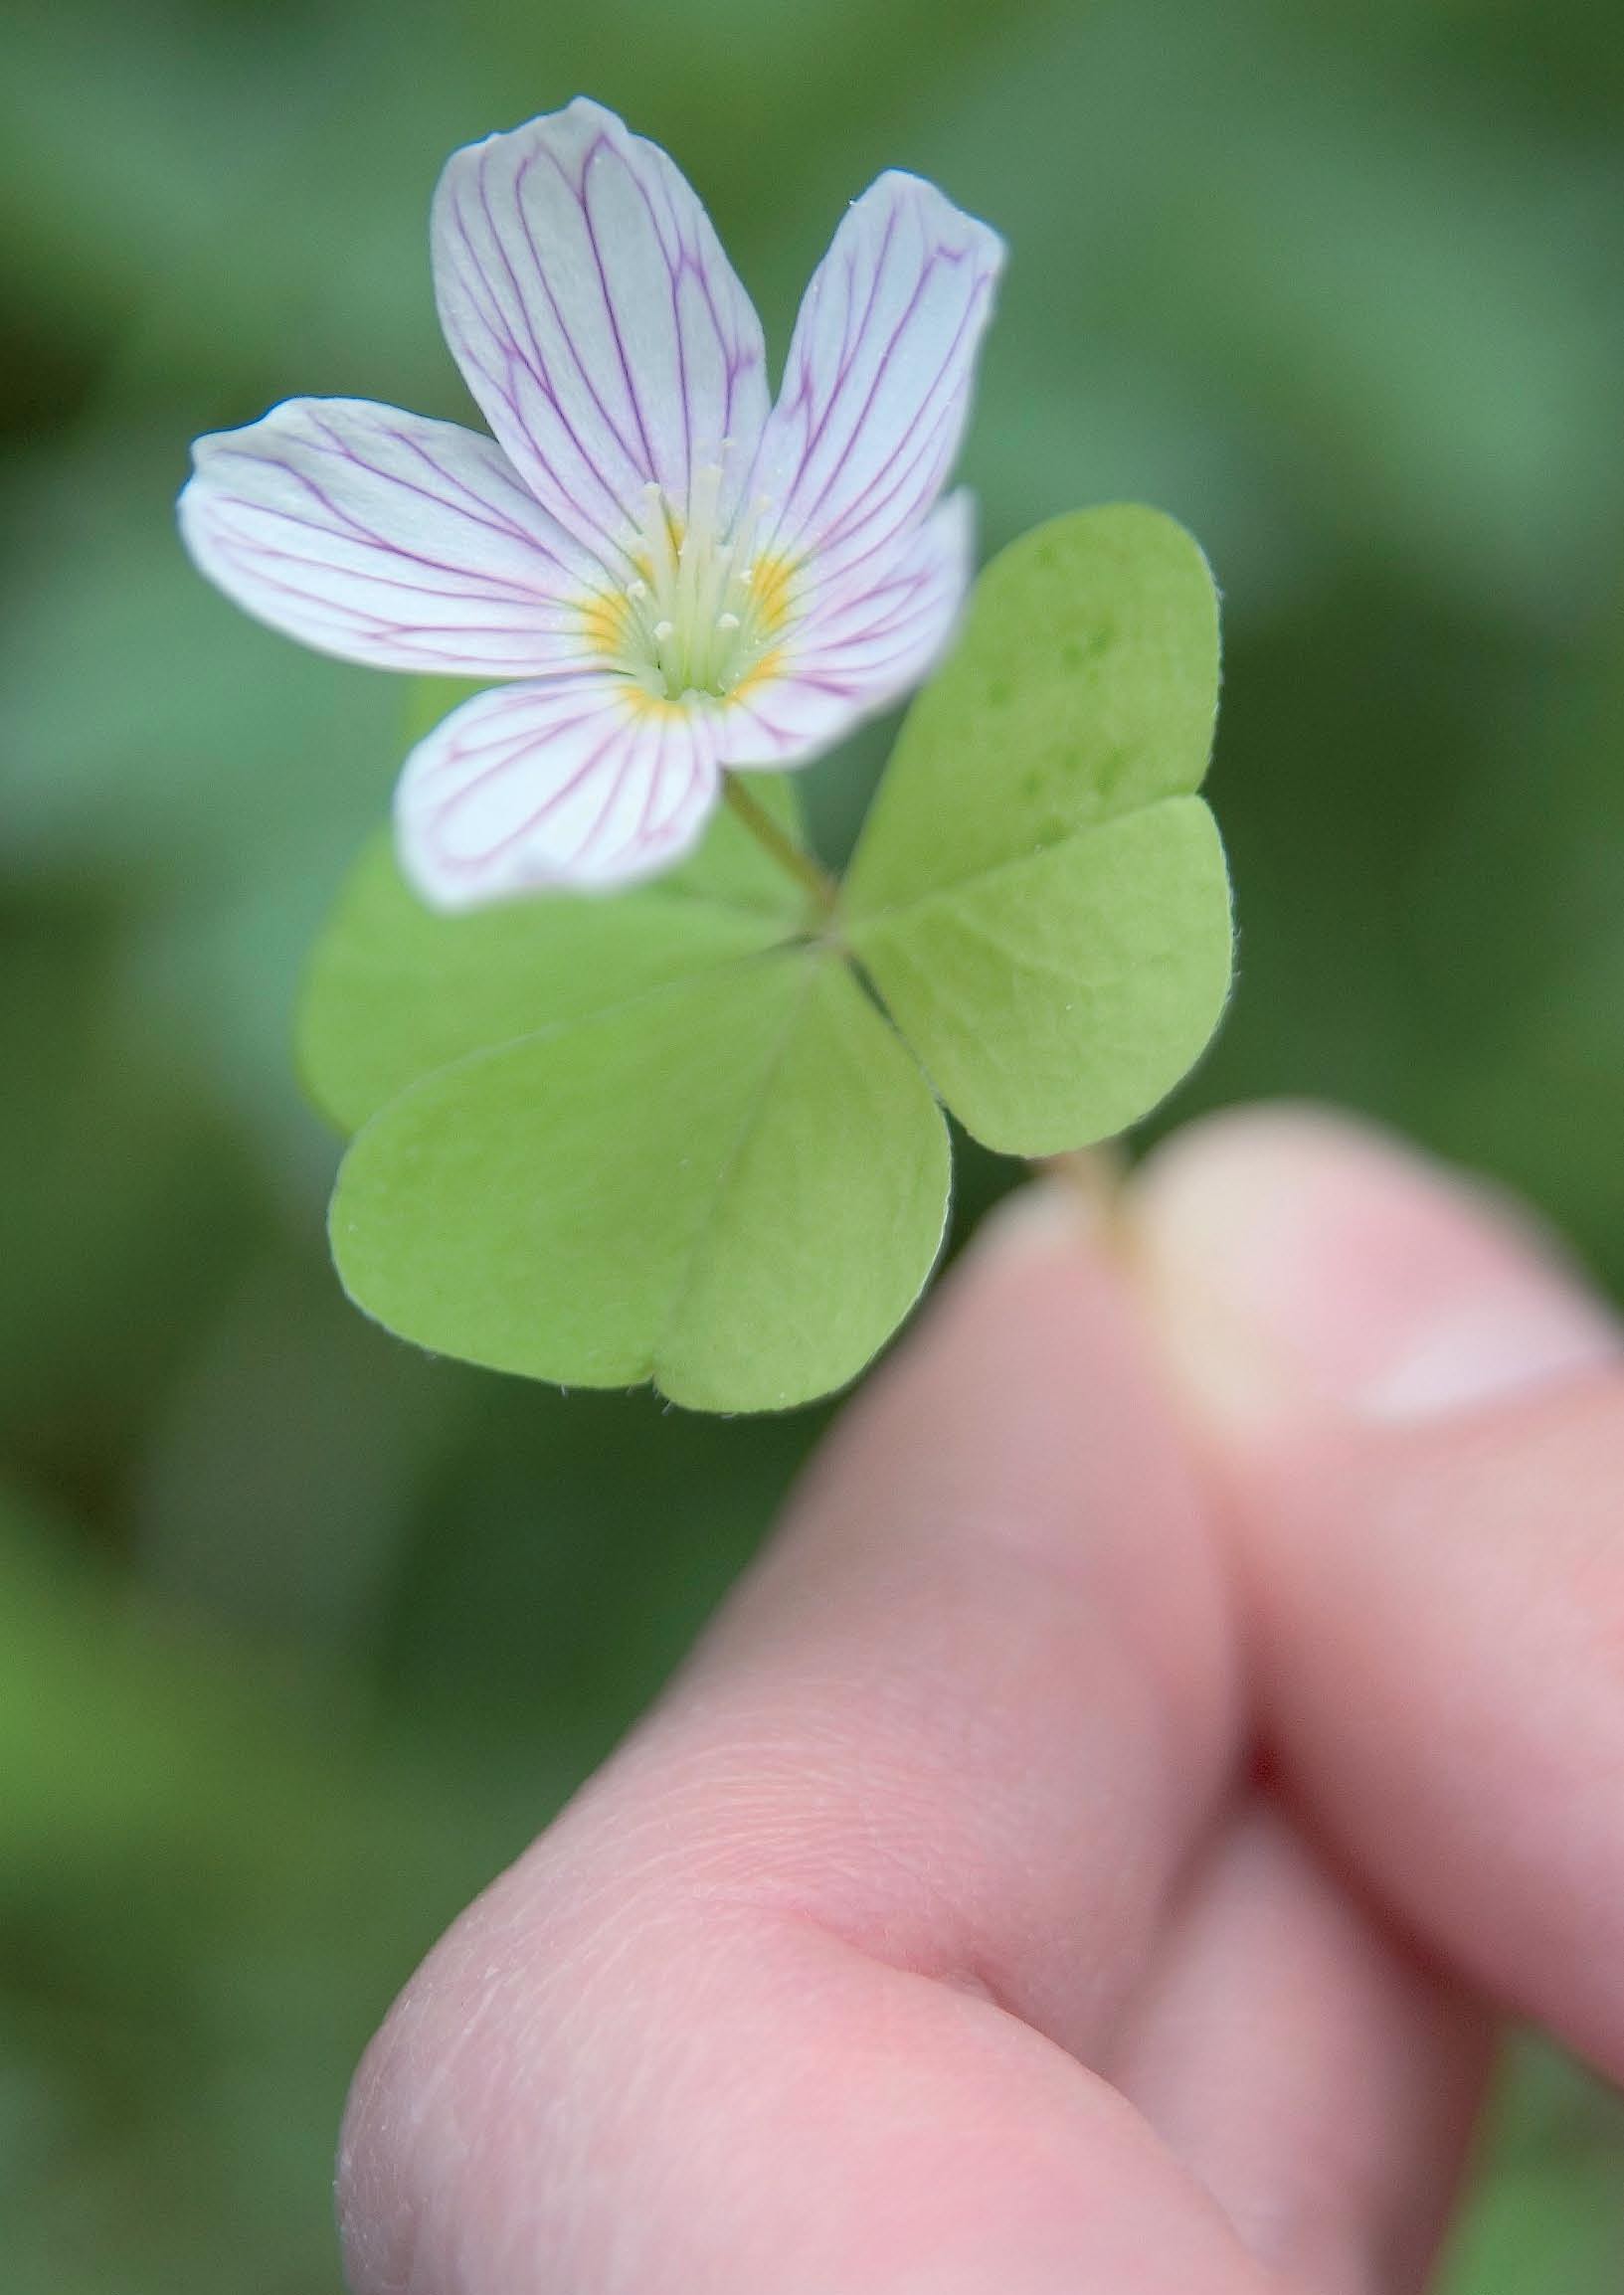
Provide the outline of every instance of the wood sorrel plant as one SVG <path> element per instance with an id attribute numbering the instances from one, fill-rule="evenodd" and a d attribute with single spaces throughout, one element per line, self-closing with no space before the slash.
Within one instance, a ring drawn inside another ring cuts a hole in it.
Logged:
<path id="1" fill-rule="evenodd" d="M 1044 1156 L 1121 1131 L 1167 1094 L 1206 1044 L 1228 993 L 1231 936 L 1224 856 L 1199 789 L 1210 751 L 1218 684 L 1217 601 L 1196 545 L 1160 513 L 1121 506 L 1063 516 L 1004 551 L 970 596 L 971 514 L 963 493 L 939 500 L 962 436 L 1002 246 L 920 179 L 887 173 L 850 208 L 806 294 L 777 403 L 769 405 L 762 328 L 696 197 L 666 155 L 592 102 L 454 153 L 437 190 L 431 238 L 446 337 L 495 439 L 364 402 L 302 399 L 198 446 L 181 529 L 199 567 L 253 614 L 328 652 L 394 669 L 503 682 L 454 707 L 406 760 L 391 839 L 365 854 L 313 959 L 300 1036 L 315 1097 L 353 1138 L 334 1195 L 330 1232 L 341 1280 L 364 1311 L 426 1347 L 568 1385 L 654 1383 L 680 1404 L 725 1411 L 791 1406 L 850 1380 L 918 1298 L 941 1245 L 952 1177 L 944 1107 L 995 1150 Z M 806 850 L 787 779 L 942 663 L 912 706 L 843 883 Z"/>

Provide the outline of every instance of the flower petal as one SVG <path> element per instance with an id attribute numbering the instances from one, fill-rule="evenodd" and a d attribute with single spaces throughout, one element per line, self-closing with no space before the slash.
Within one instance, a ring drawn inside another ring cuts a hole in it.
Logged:
<path id="1" fill-rule="evenodd" d="M 283 403 L 253 426 L 197 441 L 194 475 L 179 498 L 181 534 L 201 571 L 257 618 L 328 653 L 377 666 L 479 676 L 535 676 L 560 664 L 578 667 L 587 652 L 579 599 L 604 585 L 606 572 L 537 505 L 495 443 L 466 430 L 368 402 L 309 398 Z"/>
<path id="2" fill-rule="evenodd" d="M 463 703 L 410 754 L 398 788 L 395 812 L 398 853 L 406 875 L 429 902 L 443 909 L 467 908 L 540 887 L 607 888 L 634 881 L 671 865 L 695 843 L 719 794 L 713 713 L 653 701 L 630 680 L 610 673 L 493 690 Z"/>
<path id="3" fill-rule="evenodd" d="M 974 502 L 962 489 L 930 513 L 921 529 L 841 583 L 827 582 L 786 642 L 775 668 L 742 686 L 727 702 L 719 727 L 719 756 L 724 765 L 802 765 L 814 760 L 865 718 L 887 707 L 926 676 L 951 641 L 970 585 L 974 553 Z"/>
<path id="4" fill-rule="evenodd" d="M 936 499 L 958 450 L 970 407 L 976 360 L 1005 251 L 999 238 L 918 177 L 888 171 L 851 207 L 809 287 L 796 326 L 781 394 L 768 422 L 753 487 L 779 507 L 763 546 L 790 559 L 813 559 L 818 572 L 841 574 L 910 533 Z"/>
<path id="5" fill-rule="evenodd" d="M 706 462 L 724 465 L 722 510 L 732 514 L 768 414 L 761 324 L 696 195 L 668 156 L 596 103 L 579 98 L 565 109 L 452 154 L 436 193 L 431 227 L 437 295 L 447 340 L 494 434 L 543 504 L 583 541 L 611 557 L 623 550 L 646 485 L 657 482 L 680 515 L 688 501 L 690 474 Z"/>

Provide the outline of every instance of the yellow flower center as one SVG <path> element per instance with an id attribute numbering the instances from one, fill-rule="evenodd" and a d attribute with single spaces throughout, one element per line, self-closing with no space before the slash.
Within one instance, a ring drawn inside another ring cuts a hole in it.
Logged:
<path id="1" fill-rule="evenodd" d="M 792 562 L 757 550 L 756 539 L 767 502 L 759 499 L 725 529 L 719 511 L 722 469 L 708 464 L 694 472 L 686 518 L 679 517 L 656 482 L 642 490 L 642 510 L 630 547 L 635 575 L 624 591 L 604 592 L 585 608 L 588 639 L 612 667 L 632 677 L 654 700 L 725 699 L 762 670 L 789 617 Z"/>

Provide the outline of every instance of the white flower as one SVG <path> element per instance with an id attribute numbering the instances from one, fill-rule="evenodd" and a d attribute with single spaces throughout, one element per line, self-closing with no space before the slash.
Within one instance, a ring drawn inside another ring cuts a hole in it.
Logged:
<path id="1" fill-rule="evenodd" d="M 667 155 L 586 99 L 452 155 L 434 197 L 431 254 L 446 339 L 495 439 L 364 401 L 291 400 L 245 429 L 200 440 L 179 511 L 183 536 L 200 569 L 253 615 L 326 652 L 388 668 L 512 681 L 465 702 L 410 754 L 396 799 L 402 865 L 426 899 L 455 909 L 544 885 L 610 887 L 662 869 L 694 843 L 718 798 L 724 768 L 799 766 L 921 679 L 949 637 L 969 581 L 972 533 L 967 497 L 938 501 L 961 439 L 1002 250 L 997 237 L 917 177 L 887 172 L 849 209 L 804 298 L 778 403 L 769 407 L 762 328 L 698 199 Z"/>

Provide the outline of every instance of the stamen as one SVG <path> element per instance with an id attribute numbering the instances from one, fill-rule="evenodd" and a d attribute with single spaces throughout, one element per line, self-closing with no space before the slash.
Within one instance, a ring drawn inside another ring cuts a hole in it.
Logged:
<path id="1" fill-rule="evenodd" d="M 624 544 L 634 568 L 624 589 L 625 606 L 612 622 L 617 641 L 607 660 L 651 693 L 670 700 L 724 699 L 755 669 L 776 636 L 782 614 L 783 588 L 777 569 L 763 596 L 756 539 L 772 506 L 765 496 L 752 501 L 728 523 L 723 516 L 724 460 L 732 441 L 722 441 L 721 458 L 693 464 L 685 508 L 679 513 L 652 480 L 640 488 L 636 516 Z"/>

